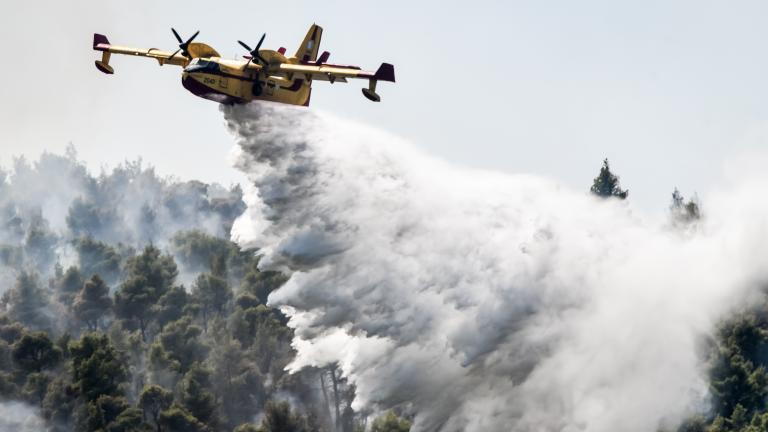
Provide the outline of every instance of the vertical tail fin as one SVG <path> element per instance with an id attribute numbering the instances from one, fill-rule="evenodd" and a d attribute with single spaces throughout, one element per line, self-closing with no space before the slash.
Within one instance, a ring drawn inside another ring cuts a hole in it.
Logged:
<path id="1" fill-rule="evenodd" d="M 296 58 L 303 62 L 311 61 L 315 61 L 317 58 L 323 30 L 320 26 L 313 24 L 310 28 L 295 55 Z"/>

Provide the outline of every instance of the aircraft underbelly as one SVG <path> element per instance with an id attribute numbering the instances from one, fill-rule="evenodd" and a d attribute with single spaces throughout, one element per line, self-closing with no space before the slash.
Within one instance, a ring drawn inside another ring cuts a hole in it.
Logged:
<path id="1" fill-rule="evenodd" d="M 182 77 L 182 86 L 193 94 L 202 98 L 226 104 L 240 103 L 247 102 L 242 98 L 240 88 L 231 84 L 234 80 L 229 78 L 206 74 L 198 76 L 186 75 Z"/>
<path id="2" fill-rule="evenodd" d="M 306 105 L 309 98 L 309 84 L 302 81 L 296 82 L 281 83 L 271 79 L 261 83 L 261 92 L 258 96 L 253 94 L 253 82 L 249 80 L 233 77 L 210 74 L 198 73 L 191 74 L 185 73 L 182 77 L 182 84 L 189 91 L 199 97 L 225 104 L 246 103 L 252 100 L 263 100 L 295 105 Z"/>

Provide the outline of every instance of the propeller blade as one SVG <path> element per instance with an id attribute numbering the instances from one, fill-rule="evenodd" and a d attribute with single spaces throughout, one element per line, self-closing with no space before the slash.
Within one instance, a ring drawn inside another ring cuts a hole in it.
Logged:
<path id="1" fill-rule="evenodd" d="M 193 34 L 185 43 L 187 45 L 191 43 L 198 35 L 200 32 L 199 30 Z"/>
<path id="2" fill-rule="evenodd" d="M 239 40 L 238 39 L 238 43 L 250 53 L 252 50 L 248 45 L 243 42 Z"/>
<path id="3" fill-rule="evenodd" d="M 179 34 L 178 35 L 177 31 L 173 28 L 171 29 L 176 38 L 180 44 L 184 42 L 183 41 Z"/>
<path id="4" fill-rule="evenodd" d="M 172 59 L 175 55 L 181 51 L 181 49 L 176 50 L 173 54 L 171 54 L 168 58 L 167 56 L 167 60 L 168 60 Z"/>
<path id="5" fill-rule="evenodd" d="M 238 39 L 238 43 L 244 48 L 249 51 L 250 56 L 251 54 L 251 59 L 247 62 L 246 67 L 252 61 L 257 60 L 267 66 L 267 61 L 259 54 L 259 50 L 266 36 L 266 33 L 264 33 L 257 44 L 255 48 L 250 47 L 245 43 L 239 40 Z"/>
<path id="6" fill-rule="evenodd" d="M 260 39 L 256 46 L 255 51 L 258 51 L 260 48 L 265 38 L 266 34 L 265 32 Z"/>

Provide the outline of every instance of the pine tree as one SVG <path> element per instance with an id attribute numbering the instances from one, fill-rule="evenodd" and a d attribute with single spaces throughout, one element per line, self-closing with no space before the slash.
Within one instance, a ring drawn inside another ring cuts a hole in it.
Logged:
<path id="1" fill-rule="evenodd" d="M 157 323 L 161 330 L 169 323 L 183 318 L 186 314 L 191 313 L 190 308 L 190 296 L 183 286 L 173 286 L 159 299 L 157 304 L 153 307 Z"/>
<path id="2" fill-rule="evenodd" d="M 698 201 L 695 197 L 686 202 L 683 196 L 677 188 L 675 188 L 672 194 L 672 200 L 670 206 L 670 214 L 673 224 L 678 225 L 684 225 L 699 220 L 701 217 Z"/>
<path id="3" fill-rule="evenodd" d="M 61 350 L 56 347 L 45 332 L 25 333 L 13 346 L 12 354 L 14 362 L 21 369 L 28 373 L 41 371 L 55 366 L 61 358 Z"/>
<path id="4" fill-rule="evenodd" d="M 232 293 L 225 279 L 221 277 L 210 274 L 202 274 L 197 279 L 193 288 L 193 295 L 199 302 L 203 316 L 203 322 L 204 328 L 207 332 L 208 320 L 213 315 L 220 316 L 224 310 L 225 307 L 232 297 Z"/>
<path id="5" fill-rule="evenodd" d="M 55 287 L 57 299 L 64 305 L 71 305 L 75 296 L 82 288 L 85 281 L 78 267 L 71 265 L 61 277 L 56 279 Z"/>
<path id="6" fill-rule="evenodd" d="M 173 401 L 173 394 L 169 391 L 157 385 L 152 385 L 145 388 L 142 392 L 139 399 L 139 405 L 143 411 L 145 417 L 151 419 L 156 428 L 157 432 L 161 432 L 160 416 L 161 412 L 168 409 L 171 405 Z"/>
<path id="7" fill-rule="evenodd" d="M 121 256 L 115 248 L 105 243 L 86 236 L 79 239 L 75 244 L 79 259 L 79 265 L 84 277 L 89 277 L 94 274 L 98 274 L 110 284 L 116 283 L 120 272 Z"/>
<path id="8" fill-rule="evenodd" d="M 619 183 L 619 177 L 613 174 L 610 170 L 608 159 L 606 158 L 603 162 L 599 175 L 593 180 L 593 184 L 590 190 L 594 195 L 605 198 L 615 197 L 621 199 L 626 199 L 628 195 L 628 190 L 621 190 Z"/>
<path id="9" fill-rule="evenodd" d="M 106 335 L 98 333 L 88 333 L 77 341 L 70 343 L 73 385 L 86 400 L 94 401 L 101 395 L 117 396 L 122 395 L 122 386 L 128 378 L 128 372 L 123 355 L 113 347 Z"/>
<path id="10" fill-rule="evenodd" d="M 51 329 L 52 325 L 48 310 L 49 304 L 49 293 L 42 288 L 36 274 L 30 272 L 22 271 L 18 277 L 15 286 L 4 294 L 3 301 L 7 306 L 8 317 L 24 325 L 37 330 L 47 330 Z"/>
<path id="11" fill-rule="evenodd" d="M 160 334 L 152 345 L 150 352 L 150 358 L 155 369 L 165 368 L 183 374 L 189 370 L 195 362 L 200 362 L 204 361 L 208 352 L 208 347 L 201 342 L 202 329 L 192 323 L 188 316 L 167 325 Z"/>
<path id="12" fill-rule="evenodd" d="M 265 432 L 306 432 L 306 426 L 305 421 L 302 417 L 291 411 L 290 405 L 286 402 L 277 402 L 271 401 L 266 404 L 263 421 L 260 428 Z"/>
<path id="13" fill-rule="evenodd" d="M 397 416 L 394 412 L 391 411 L 373 421 L 371 432 L 408 432 L 411 426 L 410 422 Z"/>
<path id="14" fill-rule="evenodd" d="M 217 407 L 216 398 L 210 390 L 211 386 L 211 372 L 200 364 L 196 363 L 189 370 L 180 384 L 181 394 L 181 403 L 196 419 L 214 429 L 218 423 Z"/>
<path id="15" fill-rule="evenodd" d="M 98 330 L 101 318 L 108 313 L 112 304 L 112 300 L 109 296 L 109 289 L 103 280 L 97 275 L 93 275 L 84 285 L 75 298 L 73 308 L 78 319 L 85 323 L 90 331 Z"/>
<path id="16" fill-rule="evenodd" d="M 161 255 L 160 250 L 151 245 L 146 247 L 142 253 L 128 260 L 126 267 L 128 277 L 115 294 L 115 311 L 117 316 L 127 321 L 137 322 L 143 341 L 146 341 L 146 331 L 155 316 L 156 310 L 153 306 L 158 302 L 160 298 L 168 292 L 178 274 L 178 270 L 176 264 L 170 255 Z"/>
<path id="17" fill-rule="evenodd" d="M 206 426 L 188 411 L 183 407 L 177 404 L 173 404 L 169 409 L 164 411 L 160 414 L 159 423 L 161 425 L 164 432 L 203 432 L 207 430 Z"/>

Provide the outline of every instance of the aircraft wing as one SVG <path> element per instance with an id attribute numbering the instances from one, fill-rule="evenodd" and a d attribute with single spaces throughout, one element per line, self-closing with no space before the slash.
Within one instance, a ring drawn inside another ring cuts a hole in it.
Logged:
<path id="1" fill-rule="evenodd" d="M 321 80 L 333 82 L 347 82 L 347 78 L 355 78 L 372 80 L 377 81 L 384 81 L 395 82 L 394 68 L 391 64 L 383 63 L 376 72 L 364 71 L 357 67 L 351 66 L 323 65 L 313 65 L 299 64 L 281 63 L 277 71 L 289 74 L 303 74 L 308 76 L 315 80 Z"/>
<path id="2" fill-rule="evenodd" d="M 111 54 L 119 54 L 146 57 L 154 59 L 158 61 L 160 65 L 169 64 L 181 66 L 185 66 L 189 61 L 187 58 L 180 54 L 161 50 L 154 48 L 145 49 L 112 45 L 104 35 L 98 34 L 94 34 L 93 43 L 93 49 L 102 52 L 102 61 L 96 61 L 96 65 L 98 69 L 105 73 L 113 74 L 113 69 L 108 63 Z"/>

